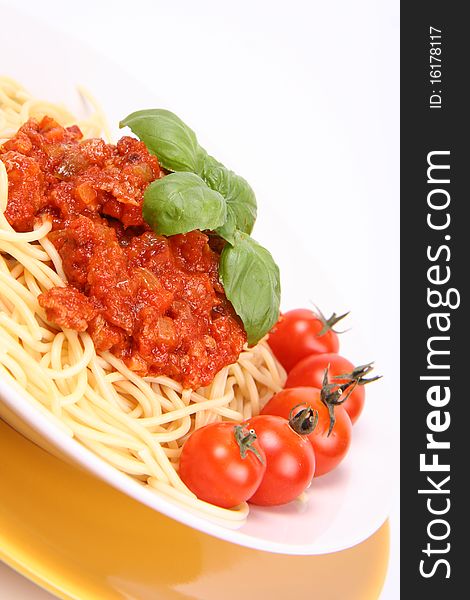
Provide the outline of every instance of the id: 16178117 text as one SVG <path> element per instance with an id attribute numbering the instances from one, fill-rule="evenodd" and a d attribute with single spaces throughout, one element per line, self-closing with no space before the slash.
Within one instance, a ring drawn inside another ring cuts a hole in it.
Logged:
<path id="1" fill-rule="evenodd" d="M 442 107 L 442 53 L 442 30 L 431 26 L 429 29 L 429 57 L 430 77 L 431 93 L 429 99 L 429 107 L 434 109 Z"/>

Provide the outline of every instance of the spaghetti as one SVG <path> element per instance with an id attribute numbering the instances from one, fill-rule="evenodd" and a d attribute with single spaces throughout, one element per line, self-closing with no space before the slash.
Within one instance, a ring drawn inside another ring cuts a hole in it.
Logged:
<path id="1" fill-rule="evenodd" d="M 48 237 L 52 224 L 47 218 L 32 231 L 17 233 L 4 216 L 8 200 L 8 175 L 4 164 L 0 159 L 0 373 L 25 397 L 66 432 L 116 468 L 160 493 L 225 524 L 236 526 L 245 520 L 248 511 L 247 504 L 228 510 L 199 501 L 178 477 L 178 462 L 183 444 L 192 431 L 214 421 L 241 421 L 257 413 L 272 395 L 284 386 L 285 372 L 273 356 L 265 340 L 250 348 L 245 347 L 237 362 L 220 370 L 209 386 L 197 389 L 186 389 L 177 381 L 165 376 L 139 376 L 109 351 L 97 352 L 89 333 L 59 327 L 49 320 L 37 297 L 52 288 L 67 285 L 60 255 Z M 66 127 L 78 122 L 63 107 L 35 99 L 11 79 L 0 78 L 0 145 L 13 136 L 21 125 L 31 117 L 50 116 Z M 78 124 L 85 137 L 95 137 L 107 131 L 102 113 L 88 96 L 95 112 Z"/>

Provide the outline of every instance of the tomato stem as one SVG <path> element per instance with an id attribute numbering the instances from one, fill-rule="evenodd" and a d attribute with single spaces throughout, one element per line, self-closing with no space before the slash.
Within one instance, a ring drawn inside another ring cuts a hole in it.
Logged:
<path id="1" fill-rule="evenodd" d="M 340 375 L 333 377 L 333 379 L 340 380 L 340 379 L 353 381 L 353 380 L 357 381 L 357 385 L 364 385 L 380 379 L 383 376 L 377 376 L 369 378 L 365 378 L 365 375 L 369 374 L 373 369 L 374 362 L 373 362 L 355 367 L 352 372 Z"/>
<path id="2" fill-rule="evenodd" d="M 241 458 L 245 459 L 248 451 L 252 451 L 262 464 L 264 464 L 264 461 L 262 457 L 257 448 L 253 446 L 254 442 L 257 440 L 257 436 L 255 430 L 253 429 L 248 430 L 244 427 L 240 425 L 234 425 L 234 432 L 235 438 L 239 446 Z"/>
<path id="3" fill-rule="evenodd" d="M 327 319 L 319 308 L 314 304 L 313 304 L 317 312 L 317 315 L 322 324 L 322 328 L 316 337 L 320 337 L 326 334 L 330 330 L 337 334 L 345 333 L 349 329 L 341 331 L 337 331 L 333 328 L 336 324 L 350 314 L 350 311 L 338 316 L 335 312 Z"/>
<path id="4" fill-rule="evenodd" d="M 332 380 L 347 380 L 341 384 L 337 383 L 329 383 L 328 373 L 329 369 L 329 365 L 325 370 L 323 378 L 321 394 L 321 400 L 329 410 L 330 422 L 328 436 L 330 435 L 335 423 L 334 407 L 343 403 L 347 400 L 354 390 L 356 386 L 373 382 L 381 378 L 381 376 L 377 376 L 369 378 L 364 377 L 373 369 L 373 362 L 353 368 L 353 372 L 333 377 Z M 342 395 L 346 392 L 346 395 Z"/>
<path id="5" fill-rule="evenodd" d="M 321 396 L 321 400 L 328 409 L 330 420 L 329 428 L 327 436 L 331 434 L 336 421 L 335 413 L 334 410 L 335 406 L 339 405 L 346 401 L 358 383 L 357 380 L 349 380 L 345 383 L 341 384 L 335 383 L 329 383 L 328 375 L 329 365 L 325 370 L 322 383 Z M 342 398 L 345 391 L 347 391 L 347 395 Z"/>
<path id="6" fill-rule="evenodd" d="M 318 411 L 314 410 L 308 404 L 303 403 L 295 406 L 290 410 L 289 417 L 289 424 L 294 431 L 300 435 L 308 435 L 313 432 L 318 422 Z M 295 413 L 295 410 L 300 407 L 303 409 Z"/>

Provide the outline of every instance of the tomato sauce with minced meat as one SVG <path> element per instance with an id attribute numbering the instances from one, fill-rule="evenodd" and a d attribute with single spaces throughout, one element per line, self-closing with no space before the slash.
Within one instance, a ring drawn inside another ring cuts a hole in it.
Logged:
<path id="1" fill-rule="evenodd" d="M 48 236 L 59 253 L 68 282 L 67 287 L 55 287 L 39 296 L 39 303 L 45 310 L 48 319 L 59 326 L 90 333 L 97 351 L 109 351 L 122 359 L 129 368 L 141 375 L 167 375 L 192 388 L 208 385 L 221 368 L 236 361 L 246 340 L 246 334 L 240 321 L 226 297 L 218 276 L 219 253 L 210 246 L 208 236 L 199 231 L 167 237 L 155 234 L 142 218 L 143 193 L 149 183 L 165 175 L 156 157 L 150 154 L 143 143 L 131 137 L 124 137 L 114 146 L 99 139 L 84 139 L 78 126 L 64 128 L 51 118 L 45 116 L 40 122 L 31 119 L 21 127 L 15 136 L 0 146 L 0 158 L 5 164 L 9 180 L 9 195 L 5 216 L 17 232 L 30 231 L 45 218 L 52 218 L 53 228 Z"/>

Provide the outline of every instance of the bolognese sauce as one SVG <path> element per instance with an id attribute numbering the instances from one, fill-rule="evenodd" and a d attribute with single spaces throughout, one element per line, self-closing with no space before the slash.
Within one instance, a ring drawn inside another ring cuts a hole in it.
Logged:
<path id="1" fill-rule="evenodd" d="M 184 387 L 196 388 L 209 384 L 221 368 L 236 361 L 246 340 L 246 335 L 240 320 L 225 295 L 218 276 L 219 254 L 216 244 L 210 245 L 208 236 L 199 231 L 168 237 L 156 235 L 142 219 L 143 194 L 149 183 L 165 175 L 156 157 L 150 154 L 143 143 L 131 137 L 122 137 L 115 146 L 100 139 L 84 139 L 78 126 L 63 127 L 48 116 L 39 121 L 31 119 L 20 128 L 15 136 L 0 146 L 0 158 L 5 164 L 9 181 L 8 203 L 5 215 L 12 227 L 19 232 L 30 231 L 46 217 L 54 224 L 49 236 L 60 256 L 68 284 L 64 287 L 55 287 L 40 295 L 38 299 L 49 320 L 60 327 L 89 332 L 98 351 L 110 351 L 124 361 L 129 368 L 141 375 L 166 375 L 180 381 Z"/>

